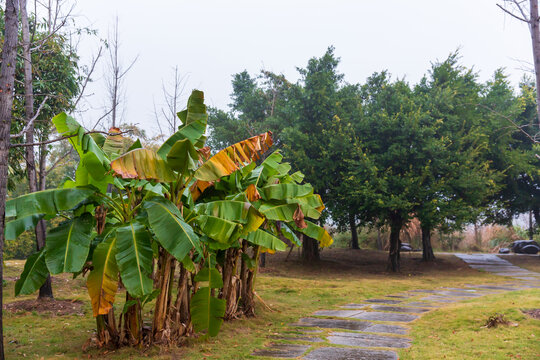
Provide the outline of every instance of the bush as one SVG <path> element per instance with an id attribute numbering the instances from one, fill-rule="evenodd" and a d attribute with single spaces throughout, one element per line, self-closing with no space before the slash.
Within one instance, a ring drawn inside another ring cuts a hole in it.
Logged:
<path id="1" fill-rule="evenodd" d="M 6 240 L 4 246 L 4 260 L 17 259 L 25 259 L 36 251 L 36 247 L 35 236 L 33 231 L 27 231 L 22 234 L 15 240 Z"/>

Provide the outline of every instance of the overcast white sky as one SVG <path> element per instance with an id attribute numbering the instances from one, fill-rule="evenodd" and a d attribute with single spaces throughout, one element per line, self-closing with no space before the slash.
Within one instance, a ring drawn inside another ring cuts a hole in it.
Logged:
<path id="1" fill-rule="evenodd" d="M 138 54 L 138 60 L 126 79 L 126 107 L 123 121 L 139 124 L 150 132 L 158 131 L 153 114 L 153 97 L 159 105 L 162 99 L 161 84 L 171 78 L 173 66 L 178 65 L 181 73 L 188 76 L 186 95 L 193 88 L 204 90 L 209 105 L 225 108 L 230 101 L 231 75 L 246 69 L 254 75 L 262 68 L 284 74 L 292 81 L 298 78 L 296 66 L 304 67 L 309 58 L 322 55 L 328 46 L 333 45 L 342 61 L 339 68 L 348 83 L 363 82 L 373 72 L 388 69 L 395 77 L 404 77 L 412 83 L 417 82 L 428 69 L 431 62 L 443 59 L 460 46 L 463 65 L 475 67 L 483 81 L 488 79 L 498 67 L 505 67 L 516 86 L 524 73 L 517 59 L 531 61 L 530 39 L 527 27 L 504 13 L 495 6 L 503 0 L 389 0 L 383 1 L 347 0 L 277 0 L 269 1 L 247 0 L 158 0 L 150 1 L 128 0 L 82 0 L 78 2 L 76 13 L 81 16 L 105 37 L 116 15 L 119 19 L 122 46 L 121 54 L 126 64 Z M 90 100 L 94 107 L 103 106 L 105 89 L 103 79 L 98 76 L 90 91 L 95 94 Z M 95 42 L 88 41 L 81 44 L 82 61 L 86 61 L 97 48 Z M 90 123 L 100 112 L 92 111 L 84 115 L 85 122 Z"/>

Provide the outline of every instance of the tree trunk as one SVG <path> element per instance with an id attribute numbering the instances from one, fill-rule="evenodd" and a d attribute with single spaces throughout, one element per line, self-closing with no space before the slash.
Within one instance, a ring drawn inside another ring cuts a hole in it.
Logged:
<path id="1" fill-rule="evenodd" d="M 98 315 L 96 318 L 97 332 L 96 337 L 98 346 L 105 346 L 110 344 L 114 346 L 114 347 L 118 347 L 119 343 L 119 336 L 116 324 L 114 313 L 114 308 L 111 308 L 108 314 L 104 315 Z"/>
<path id="2" fill-rule="evenodd" d="M 530 10 L 529 25 L 532 43 L 533 58 L 535 73 L 536 89 L 540 89 L 540 32 L 539 19 L 538 0 L 530 0 Z M 537 110 L 538 120 L 538 127 L 537 132 L 540 128 L 540 91 L 536 91 Z M 533 135 L 536 131 L 533 130 Z"/>
<path id="3" fill-rule="evenodd" d="M 377 249 L 379 250 L 383 250 L 384 248 L 382 241 L 381 232 L 381 230 L 379 226 L 377 229 Z"/>
<path id="4" fill-rule="evenodd" d="M 303 234 L 302 237 L 303 241 L 302 242 L 302 257 L 304 261 L 305 262 L 309 263 L 310 262 L 319 261 L 320 257 L 319 248 L 317 240 L 314 239 L 307 236 Z"/>
<path id="5" fill-rule="evenodd" d="M 3 283 L 3 259 L 5 216 L 5 205 L 7 194 L 8 166 L 13 98 L 16 60 L 18 29 L 18 0 L 6 0 L 5 18 L 4 41 L 2 52 L 2 61 L 0 69 L 0 283 Z M 4 360 L 3 322 L 2 311 L 0 311 L 0 360 Z M 3 286 L 0 290 L 0 310 L 2 309 L 3 299 Z"/>
<path id="6" fill-rule="evenodd" d="M 170 314 L 172 295 L 172 286 L 174 282 L 174 274 L 176 267 L 176 262 L 173 256 L 171 255 L 163 249 L 161 251 L 158 272 L 158 284 L 157 288 L 161 290 L 156 300 L 154 314 L 152 332 L 154 341 L 164 343 L 169 343 L 171 338 Z"/>
<path id="7" fill-rule="evenodd" d="M 356 223 L 354 214 L 350 213 L 349 214 L 349 221 L 350 229 L 352 237 L 351 246 L 352 249 L 359 249 L 358 235 L 357 232 Z"/>
<path id="8" fill-rule="evenodd" d="M 431 240 L 431 228 L 428 226 L 421 225 L 422 235 L 422 244 L 423 248 L 422 257 L 423 261 L 429 262 L 435 260 L 435 258 L 432 247 Z"/>
<path id="9" fill-rule="evenodd" d="M 237 274 L 238 266 L 238 262 L 240 255 L 240 248 L 229 248 L 226 252 L 222 275 L 224 285 L 220 294 L 220 298 L 226 300 L 226 308 L 224 318 L 226 320 L 230 320 L 236 318 L 238 307 L 239 291 L 241 287 L 240 284 L 240 280 Z"/>
<path id="10" fill-rule="evenodd" d="M 387 270 L 389 271 L 396 272 L 400 271 L 400 247 L 401 243 L 399 237 L 402 226 L 402 221 L 399 219 L 392 219 L 390 226 L 391 230 L 390 237 L 390 245 L 388 261 Z"/>
<path id="11" fill-rule="evenodd" d="M 531 211 L 529 211 L 529 227 L 528 231 L 529 235 L 529 240 L 533 240 L 534 233 L 533 220 L 533 212 Z"/>

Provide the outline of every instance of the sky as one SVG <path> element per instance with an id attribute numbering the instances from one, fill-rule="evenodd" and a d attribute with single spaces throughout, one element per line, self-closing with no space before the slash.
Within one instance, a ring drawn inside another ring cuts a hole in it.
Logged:
<path id="1" fill-rule="evenodd" d="M 150 1 L 128 0 L 79 0 L 74 12 L 78 23 L 92 26 L 104 39 L 118 16 L 121 43 L 120 58 L 126 66 L 137 56 L 137 61 L 126 77 L 123 122 L 138 124 L 152 135 L 157 132 L 154 104 L 159 108 L 163 103 L 162 84 L 170 82 L 176 65 L 185 77 L 185 100 L 193 88 L 205 91 L 206 104 L 225 109 L 230 102 L 232 74 L 246 70 L 255 75 L 262 69 L 284 74 L 291 82 L 298 79 L 297 67 L 305 67 L 309 58 L 322 56 L 329 46 L 334 46 L 336 55 L 342 59 L 338 69 L 349 83 L 363 83 L 373 72 L 387 70 L 395 77 L 404 78 L 411 83 L 419 81 L 433 62 L 444 59 L 459 47 L 463 65 L 475 68 L 481 81 L 487 81 L 497 68 L 504 67 L 515 87 L 524 74 L 523 61 L 531 62 L 532 54 L 530 36 L 526 25 L 506 15 L 495 5 L 503 0 L 389 0 L 383 1 L 347 0 L 275 0 L 271 1 L 247 0 L 158 0 Z M 107 100 L 104 77 L 106 65 L 104 61 L 98 67 L 92 83 L 88 90 L 87 111 L 79 115 L 86 125 L 92 123 L 104 112 L 102 108 Z M 82 63 L 88 63 L 99 47 L 96 38 L 84 38 L 79 46 Z"/>

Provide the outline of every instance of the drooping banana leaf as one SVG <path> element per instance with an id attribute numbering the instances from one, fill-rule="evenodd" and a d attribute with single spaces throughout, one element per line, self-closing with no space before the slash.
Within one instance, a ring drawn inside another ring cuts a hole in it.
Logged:
<path id="1" fill-rule="evenodd" d="M 333 243 L 333 239 L 324 227 L 321 227 L 309 221 L 305 221 L 307 227 L 303 229 L 297 227 L 291 224 L 288 224 L 296 230 L 312 238 L 316 239 L 319 243 L 320 247 L 328 247 Z"/>
<path id="2" fill-rule="evenodd" d="M 228 243 L 233 240 L 234 240 L 233 235 L 237 229 L 242 229 L 242 225 L 232 221 L 227 220 L 217 217 L 206 215 L 199 215 L 195 219 L 200 228 L 202 232 L 210 238 L 217 241 L 221 243 Z"/>
<path id="3" fill-rule="evenodd" d="M 263 199 L 267 200 L 280 200 L 291 199 L 295 198 L 309 195 L 313 193 L 313 187 L 309 184 L 300 185 L 298 184 L 288 183 L 290 184 L 280 184 L 268 185 L 260 189 L 260 192 Z"/>
<path id="4" fill-rule="evenodd" d="M 152 257 L 153 253 L 151 248 L 150 235 L 143 225 L 136 221 L 132 221 L 125 226 L 117 228 L 116 233 L 117 249 L 116 258 L 122 281 L 130 295 L 136 298 L 139 298 L 152 292 L 152 281 L 150 277 L 152 270 Z"/>
<path id="5" fill-rule="evenodd" d="M 144 206 L 147 212 L 150 226 L 155 234 L 158 241 L 165 249 L 179 261 L 182 261 L 193 248 L 200 254 L 202 254 L 199 237 L 195 233 L 190 225 L 186 223 L 177 207 L 170 201 L 162 197 L 155 197 L 145 201 Z"/>
<path id="6" fill-rule="evenodd" d="M 295 198 L 291 199 L 286 199 L 287 203 L 295 204 L 299 204 L 305 216 L 315 219 L 319 219 L 320 216 L 325 207 L 319 194 L 311 194 L 309 195 Z"/>
<path id="7" fill-rule="evenodd" d="M 6 218 L 11 217 L 21 218 L 36 214 L 55 215 L 61 211 L 70 210 L 83 201 L 90 197 L 94 192 L 93 190 L 80 188 L 69 188 L 67 189 L 55 189 L 47 190 L 26 194 L 6 202 Z"/>
<path id="8" fill-rule="evenodd" d="M 231 174 L 235 171 L 257 159 L 273 144 L 272 135 L 271 131 L 261 134 L 234 144 L 220 151 L 205 162 L 195 173 L 195 178 L 199 180 L 208 181 L 214 181 Z"/>
<path id="9" fill-rule="evenodd" d="M 292 242 L 293 244 L 297 246 L 301 246 L 302 245 L 300 240 L 295 233 L 287 224 L 283 223 L 282 222 L 280 232 L 281 230 L 282 235 Z"/>
<path id="10" fill-rule="evenodd" d="M 202 215 L 208 215 L 243 224 L 244 230 L 249 232 L 257 229 L 265 220 L 261 213 L 254 208 L 249 202 L 226 200 L 219 200 L 217 201 L 197 204 L 195 207 L 195 212 Z"/>
<path id="11" fill-rule="evenodd" d="M 28 295 L 33 293 L 39 289 L 43 284 L 48 276 L 49 272 L 45 263 L 45 251 L 43 248 L 41 251 L 32 255 L 27 258 L 22 274 L 15 284 L 15 296 L 21 295 Z"/>
<path id="12" fill-rule="evenodd" d="M 118 276 L 119 272 L 116 257 L 117 250 L 116 245 L 116 237 L 111 235 L 108 239 L 98 245 L 94 251 L 92 262 L 93 269 L 89 274 L 87 281 L 87 287 L 91 300 L 94 316 L 107 314 L 112 307 L 114 302 L 118 287 Z"/>
<path id="13" fill-rule="evenodd" d="M 81 269 L 86 261 L 92 239 L 92 233 L 94 226 L 94 218 L 89 213 L 67 221 L 52 229 L 47 235 L 45 260 L 46 260 L 47 267 L 52 274 L 77 272 Z"/>
<path id="14" fill-rule="evenodd" d="M 206 107 L 204 104 L 204 93 L 194 89 L 188 101 L 187 109 L 177 114 L 184 124 L 179 129 L 179 130 L 168 139 L 162 145 L 157 152 L 160 158 L 165 159 L 176 142 L 180 140 L 189 139 L 192 144 L 197 148 L 202 148 L 206 140 L 205 134 L 206 130 L 208 116 L 206 112 Z"/>
<path id="15" fill-rule="evenodd" d="M 273 251 L 283 251 L 287 249 L 287 245 L 282 241 L 278 238 L 271 234 L 261 229 L 256 230 L 256 231 L 249 233 L 245 240 L 255 245 L 258 245 Z"/>
<path id="16" fill-rule="evenodd" d="M 296 204 L 282 204 L 262 203 L 258 209 L 267 219 L 272 220 L 284 221 L 288 222 L 294 220 L 294 214 L 297 209 L 298 205 Z"/>
<path id="17" fill-rule="evenodd" d="M 5 227 L 5 240 L 14 240 L 21 234 L 25 231 L 29 230 L 34 229 L 39 221 L 43 218 L 43 214 L 36 214 L 6 222 Z"/>
<path id="18" fill-rule="evenodd" d="M 174 173 L 164 160 L 159 157 L 153 150 L 143 148 L 133 150 L 117 158 L 111 162 L 111 169 L 115 175 L 127 179 L 139 179 L 152 180 L 160 182 L 172 182 L 176 180 L 176 177 Z"/>
<path id="19" fill-rule="evenodd" d="M 211 288 L 221 288 L 223 284 L 220 273 L 215 269 L 203 268 L 195 277 L 195 281 L 202 282 L 207 282 L 208 286 L 200 288 L 191 298 L 190 305 L 191 320 L 194 326 L 195 331 L 200 331 L 207 330 L 209 336 L 213 337 L 218 334 L 222 323 L 225 310 L 226 303 L 225 299 L 221 299 L 211 296 Z"/>

